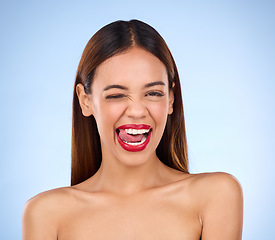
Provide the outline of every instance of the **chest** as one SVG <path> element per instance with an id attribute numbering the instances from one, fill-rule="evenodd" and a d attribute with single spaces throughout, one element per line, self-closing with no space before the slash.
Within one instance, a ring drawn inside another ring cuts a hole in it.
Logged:
<path id="1" fill-rule="evenodd" d="M 127 199 L 121 200 L 97 201 L 76 205 L 68 211 L 60 229 L 59 239 L 64 240 L 73 240 L 77 239 L 88 240 L 105 240 L 110 239 L 127 240 L 131 239 L 154 240 L 196 240 L 200 239 L 201 227 L 199 223 L 195 206 L 191 202 L 185 201 L 179 202 L 177 199 L 165 198 L 142 197 L 144 198 Z"/>

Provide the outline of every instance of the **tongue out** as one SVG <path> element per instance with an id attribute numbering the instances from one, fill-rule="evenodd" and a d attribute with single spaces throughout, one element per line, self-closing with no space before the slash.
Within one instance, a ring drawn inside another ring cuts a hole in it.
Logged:
<path id="1" fill-rule="evenodd" d="M 140 142 L 142 139 L 144 135 L 142 134 L 133 135 L 127 134 L 125 130 L 124 129 L 120 129 L 119 136 L 124 142 L 132 142 L 130 143 L 136 142 Z"/>

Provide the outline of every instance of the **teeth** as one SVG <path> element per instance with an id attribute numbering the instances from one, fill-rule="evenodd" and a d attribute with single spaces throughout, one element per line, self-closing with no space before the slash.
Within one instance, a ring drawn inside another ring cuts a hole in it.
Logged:
<path id="1" fill-rule="evenodd" d="M 125 129 L 125 131 L 127 134 L 131 134 L 134 135 L 147 133 L 151 130 L 147 129 Z"/>
<path id="2" fill-rule="evenodd" d="M 132 143 L 131 142 L 123 141 L 126 143 L 133 146 L 139 145 L 145 142 L 146 138 L 145 135 L 140 142 L 136 142 Z"/>

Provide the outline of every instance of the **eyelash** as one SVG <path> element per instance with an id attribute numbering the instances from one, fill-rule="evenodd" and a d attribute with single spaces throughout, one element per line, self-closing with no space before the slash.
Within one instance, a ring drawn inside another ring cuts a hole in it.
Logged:
<path id="1" fill-rule="evenodd" d="M 153 96 L 160 97 L 164 96 L 164 94 L 160 92 L 156 91 L 154 91 L 146 93 L 146 96 L 150 95 L 148 96 L 152 96 L 155 97 Z"/>
<path id="2" fill-rule="evenodd" d="M 106 99 L 118 99 L 126 96 L 122 94 L 118 94 L 116 95 L 112 95 L 106 96 Z"/>
<path id="3" fill-rule="evenodd" d="M 160 92 L 156 91 L 151 91 L 153 92 L 149 92 L 144 95 L 147 96 L 156 97 L 160 97 L 164 96 L 164 94 Z M 116 95 L 112 95 L 106 96 L 106 99 L 119 99 L 127 96 L 123 94 L 118 94 Z"/>

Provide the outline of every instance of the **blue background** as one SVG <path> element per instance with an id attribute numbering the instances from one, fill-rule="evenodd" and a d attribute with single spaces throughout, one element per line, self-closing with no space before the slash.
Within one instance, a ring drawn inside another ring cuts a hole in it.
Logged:
<path id="1" fill-rule="evenodd" d="M 69 185 L 70 177 L 71 106 L 74 80 L 78 63 L 86 43 L 95 32 L 107 23 L 120 19 L 127 20 L 135 18 L 145 21 L 157 29 L 166 41 L 173 54 L 180 73 L 184 102 L 190 161 L 192 173 L 219 171 L 229 172 L 238 178 L 243 187 L 245 202 L 243 240 L 274 239 L 274 229 L 275 178 L 274 174 L 275 166 L 274 126 L 275 114 L 274 102 L 275 94 L 275 46 L 275 2 L 266 0 L 256 1 L 229 0 L 189 1 L 142 1 L 21 1 L 0 1 L 0 78 L 1 84 L 0 105 L 0 191 L 0 239 L 21 239 L 21 218 L 23 206 L 27 200 L 41 191 Z"/>

